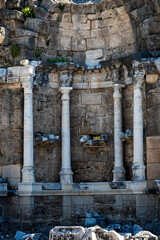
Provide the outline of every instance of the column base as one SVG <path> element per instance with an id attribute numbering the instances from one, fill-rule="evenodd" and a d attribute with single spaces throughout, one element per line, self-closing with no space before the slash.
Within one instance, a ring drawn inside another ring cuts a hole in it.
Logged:
<path id="1" fill-rule="evenodd" d="M 65 184 L 63 185 L 68 185 L 73 184 L 73 173 L 71 169 L 62 169 L 59 174 L 60 174 L 60 181 L 62 185 Z"/>
<path id="2" fill-rule="evenodd" d="M 134 164 L 132 167 L 133 175 L 133 180 L 136 181 L 144 181 L 145 179 L 145 168 L 147 168 L 143 165 L 138 164 Z"/>
<path id="3" fill-rule="evenodd" d="M 24 167 L 22 170 L 22 182 L 31 182 L 31 183 L 35 182 L 35 169 L 31 167 Z"/>
<path id="4" fill-rule="evenodd" d="M 18 186 L 18 191 L 22 192 L 24 195 L 24 193 L 28 194 L 33 192 L 34 191 L 42 191 L 42 183 L 33 183 L 21 182 L 23 183 L 19 183 Z"/>
<path id="5" fill-rule="evenodd" d="M 118 168 L 119 167 L 113 169 L 115 170 L 111 171 L 113 172 L 113 182 L 124 181 L 125 181 L 125 169 L 120 167 Z"/>

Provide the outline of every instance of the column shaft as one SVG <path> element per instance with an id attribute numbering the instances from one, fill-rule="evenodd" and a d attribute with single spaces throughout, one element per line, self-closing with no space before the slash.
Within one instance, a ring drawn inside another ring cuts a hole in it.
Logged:
<path id="1" fill-rule="evenodd" d="M 22 178 L 22 182 L 35 182 L 34 168 L 33 155 L 33 108 L 32 91 L 32 87 L 33 83 L 31 82 L 23 82 L 24 94 L 24 150 L 23 161 Z"/>
<path id="2" fill-rule="evenodd" d="M 142 84 L 144 80 L 144 76 L 140 74 L 133 76 L 135 77 L 134 86 L 134 130 L 134 160 L 132 168 L 133 172 L 133 180 L 145 180 L 145 167 L 143 159 L 143 107 L 142 88 Z"/>
<path id="3" fill-rule="evenodd" d="M 71 169 L 71 161 L 70 144 L 70 115 L 69 104 L 69 100 L 62 100 L 62 169 Z"/>
<path id="4" fill-rule="evenodd" d="M 123 181 L 125 178 L 125 171 L 123 165 L 123 147 L 122 142 L 120 138 L 120 135 L 122 131 L 122 107 L 121 103 L 122 95 L 121 91 L 122 86 L 118 84 L 115 84 L 114 89 L 114 96 L 113 94 L 114 100 L 114 154 L 115 158 L 113 174 L 113 180 L 114 182 L 119 181 Z"/>
<path id="5" fill-rule="evenodd" d="M 70 97 L 69 99 L 69 94 L 72 89 L 71 87 L 61 87 L 59 91 L 61 92 L 62 96 L 61 101 L 62 99 L 62 127 L 61 131 L 62 139 L 62 165 L 60 173 L 61 181 L 62 184 L 71 184 L 73 181 L 73 173 L 71 169 L 71 155 L 70 136 L 70 108 L 69 103 Z"/>

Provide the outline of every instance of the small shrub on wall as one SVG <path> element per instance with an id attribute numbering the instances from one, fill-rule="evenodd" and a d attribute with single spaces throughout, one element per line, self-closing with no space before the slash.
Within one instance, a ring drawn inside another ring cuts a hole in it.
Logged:
<path id="1" fill-rule="evenodd" d="M 21 11 L 24 15 L 25 20 L 27 18 L 35 18 L 36 16 L 35 10 L 29 7 L 24 7 L 26 8 L 22 8 Z"/>
<path id="2" fill-rule="evenodd" d="M 20 54 L 20 46 L 16 44 L 14 45 L 12 45 L 11 48 L 11 54 L 13 58 L 15 58 L 19 56 Z"/>

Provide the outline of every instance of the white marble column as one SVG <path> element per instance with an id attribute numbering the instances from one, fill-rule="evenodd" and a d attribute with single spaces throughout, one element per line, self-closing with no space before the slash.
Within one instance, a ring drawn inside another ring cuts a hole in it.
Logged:
<path id="1" fill-rule="evenodd" d="M 143 106 L 142 89 L 142 85 L 144 81 L 144 75 L 142 74 L 138 74 L 138 73 L 134 75 L 134 113 L 133 111 L 134 118 L 134 156 L 132 169 L 133 171 L 133 180 L 145 180 L 145 167 L 143 159 Z"/>
<path id="2" fill-rule="evenodd" d="M 125 180 L 125 170 L 123 166 L 123 147 L 122 142 L 120 138 L 120 135 L 122 131 L 122 108 L 121 104 L 122 94 L 122 87 L 124 87 L 124 85 L 120 84 L 114 84 L 114 96 L 113 94 L 114 102 L 114 163 L 113 178 L 113 182 L 121 181 Z"/>
<path id="3" fill-rule="evenodd" d="M 22 178 L 22 182 L 35 182 L 34 166 L 33 155 L 33 101 L 32 96 L 33 80 L 31 77 L 29 81 L 24 81 L 22 84 L 22 86 L 24 90 L 24 143 L 23 161 Z"/>
<path id="4" fill-rule="evenodd" d="M 72 89 L 72 87 L 62 87 L 58 90 L 61 92 L 62 96 L 61 98 L 62 102 L 62 125 L 61 129 L 62 141 L 62 164 L 60 174 L 60 180 L 62 184 L 69 184 L 73 183 L 73 173 L 71 169 L 71 154 L 70 135 L 70 108 L 69 103 L 70 97 L 69 99 L 69 94 Z"/>

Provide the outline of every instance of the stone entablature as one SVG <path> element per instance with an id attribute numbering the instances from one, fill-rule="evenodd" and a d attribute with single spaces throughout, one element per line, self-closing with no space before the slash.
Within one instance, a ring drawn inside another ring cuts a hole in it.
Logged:
<path id="1" fill-rule="evenodd" d="M 122 131 L 122 111 L 121 107 L 122 91 L 129 77 L 124 74 L 125 78 L 123 76 L 123 84 L 119 74 L 119 68 L 123 69 L 120 64 L 116 63 L 105 68 L 95 69 L 90 70 L 88 69 L 79 68 L 75 65 L 71 63 L 67 63 L 63 64 L 50 64 L 50 75 L 49 88 L 52 80 L 55 82 L 54 76 L 56 73 L 57 82 L 54 87 L 62 86 L 59 90 L 62 95 L 62 168 L 60 173 L 62 189 L 66 189 L 67 186 L 73 187 L 73 182 L 72 177 L 73 173 L 71 169 L 70 136 L 70 127 L 69 120 L 70 122 L 69 103 L 69 93 L 73 85 L 73 89 L 77 89 L 76 81 L 80 79 L 76 75 L 83 72 L 83 77 L 86 73 L 90 78 L 92 89 L 100 88 L 104 88 L 105 82 L 109 84 L 105 87 L 112 87 L 114 90 L 114 140 L 115 146 L 114 150 L 115 160 L 115 166 L 113 172 L 113 182 L 125 181 L 125 170 L 123 164 L 123 153 L 122 142 L 120 138 L 120 135 Z M 32 65 L 37 66 L 36 62 L 30 62 L 26 60 L 22 62 L 23 66 L 19 67 L 13 67 L 6 69 L 1 69 L 1 84 L 7 83 L 8 84 L 21 82 L 24 93 L 24 156 L 22 174 L 22 183 L 19 184 L 19 191 L 29 191 L 31 195 L 35 190 L 42 191 L 42 183 L 37 184 L 35 181 L 33 151 L 33 119 L 32 94 L 33 96 L 32 90 L 34 83 L 37 84 L 33 77 L 35 76 L 35 69 Z M 157 74 L 159 65 L 159 59 L 144 60 L 134 61 L 133 64 L 134 78 L 133 76 L 134 98 L 134 157 L 132 169 L 133 169 L 133 180 L 145 181 L 145 167 L 143 158 L 143 126 L 142 103 L 142 97 L 141 88 L 144 81 L 145 66 L 154 66 L 149 73 Z M 39 62 L 38 69 L 39 70 L 43 71 L 45 65 Z M 110 68 L 110 73 L 109 77 L 105 74 Z M 83 85 L 80 80 L 78 88 Z M 123 67 L 124 73 L 128 70 Z M 105 77 L 107 76 L 107 82 Z"/>

